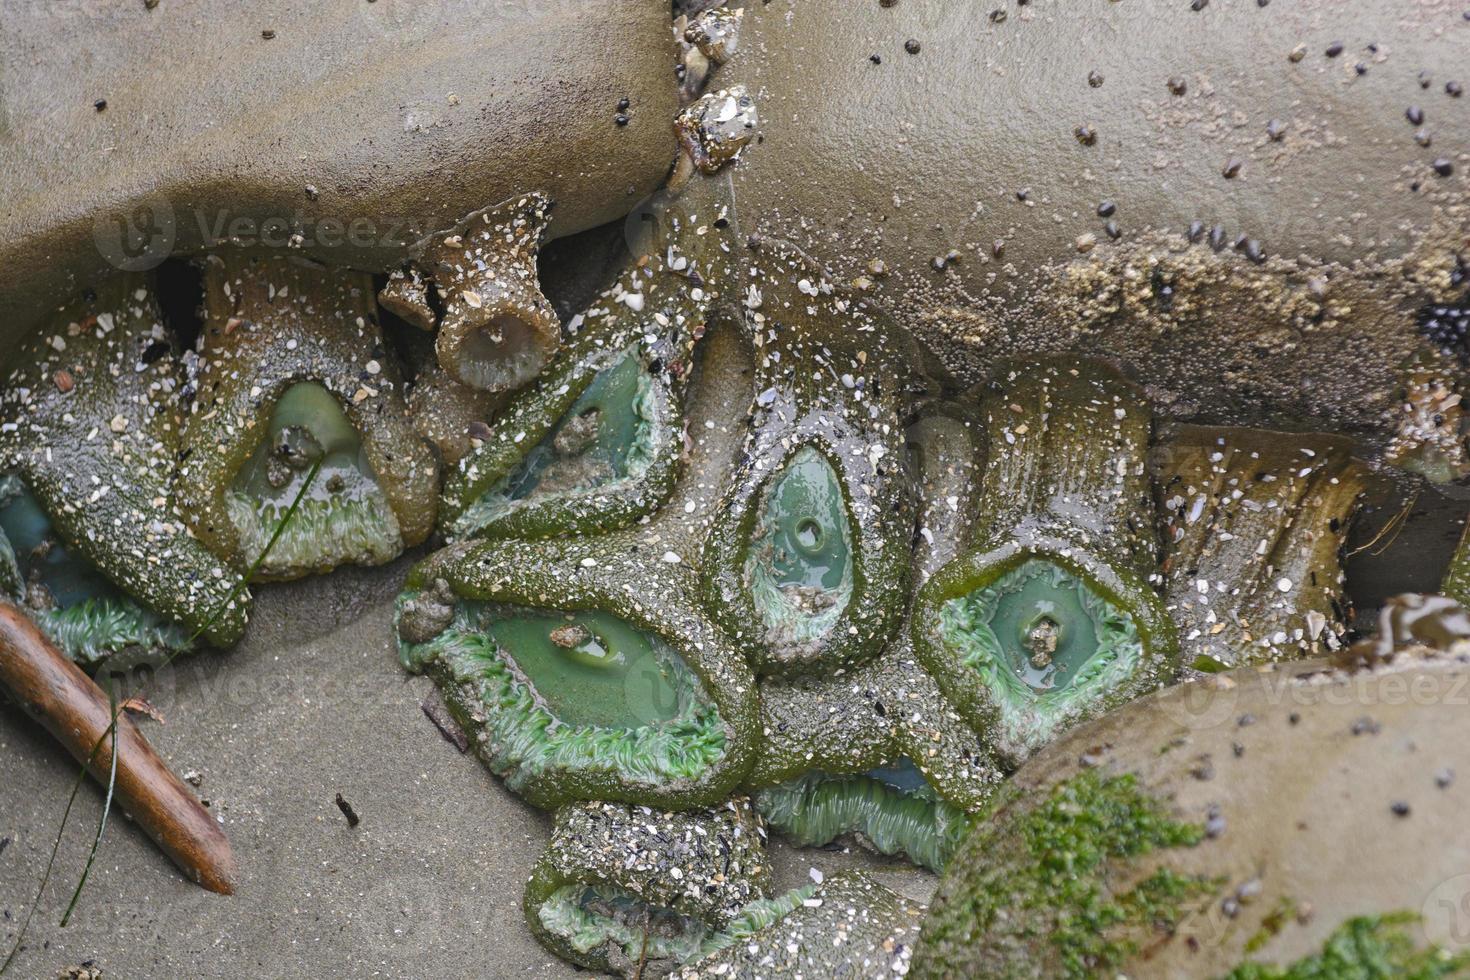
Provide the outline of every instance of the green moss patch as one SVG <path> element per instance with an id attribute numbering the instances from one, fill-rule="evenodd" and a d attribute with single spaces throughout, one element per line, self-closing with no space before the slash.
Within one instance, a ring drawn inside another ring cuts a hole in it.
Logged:
<path id="1" fill-rule="evenodd" d="M 1170 933 L 1192 905 L 1215 890 L 1219 882 L 1161 868 L 1140 879 L 1132 871 L 1132 861 L 1157 850 L 1193 847 L 1205 837 L 1201 826 L 1172 819 L 1161 802 L 1140 788 L 1132 775 L 1106 777 L 1089 770 L 1061 784 L 1035 805 L 1014 804 L 973 834 L 951 864 L 925 928 L 915 962 L 916 976 L 1054 976 L 1078 978 L 1112 974 L 1151 936 Z"/>

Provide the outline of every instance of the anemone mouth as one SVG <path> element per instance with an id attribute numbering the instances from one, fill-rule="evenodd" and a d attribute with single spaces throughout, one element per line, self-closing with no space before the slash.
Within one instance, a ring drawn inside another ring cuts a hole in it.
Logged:
<path id="1" fill-rule="evenodd" d="M 665 426 L 660 424 L 664 402 L 651 375 L 630 349 L 596 375 L 556 424 L 509 472 L 465 510 L 454 522 L 455 532 L 468 535 L 514 513 L 555 500 L 609 492 L 617 486 L 642 479 L 664 445 Z"/>
<path id="2" fill-rule="evenodd" d="M 862 773 L 835 775 L 817 770 L 756 794 L 757 807 L 768 822 L 801 846 L 822 846 L 849 832 L 877 853 L 904 857 L 920 866 L 941 873 L 972 827 L 967 813 L 940 797 L 910 758 L 902 756 L 890 764 Z"/>
<path id="3" fill-rule="evenodd" d="M 518 793 L 539 777 L 572 770 L 611 772 L 621 781 L 650 787 L 697 779 L 719 763 L 726 750 L 725 723 L 700 678 L 666 641 L 613 615 L 595 611 L 572 614 L 489 603 L 460 602 L 451 625 L 427 643 L 411 651 L 411 659 L 433 669 L 462 724 L 480 733 L 479 745 L 489 765 Z"/>
<path id="4" fill-rule="evenodd" d="M 756 613 L 766 630 L 766 643 L 776 649 L 818 642 L 841 616 L 851 600 L 854 579 L 851 529 L 839 477 L 824 454 L 808 445 L 798 450 L 766 487 L 746 553 L 744 577 Z"/>
<path id="5" fill-rule="evenodd" d="M 606 951 L 611 944 L 617 952 L 608 957 L 615 964 L 620 959 L 634 965 L 649 961 L 686 962 L 701 952 L 715 931 L 698 919 L 650 902 L 627 890 L 611 884 L 571 884 L 558 889 L 537 910 L 536 915 L 545 929 L 584 956 Z"/>
<path id="6" fill-rule="evenodd" d="M 1145 653 L 1136 620 L 1073 574 L 1048 560 L 1033 557 L 989 584 L 945 603 L 939 612 L 942 641 L 960 654 L 962 663 L 979 677 L 1009 730 L 1049 730 L 1070 712 L 1101 697 L 1128 678 Z"/>
<path id="7" fill-rule="evenodd" d="M 491 316 L 488 321 L 469 330 L 454 347 L 449 357 L 451 372 L 461 383 L 474 387 L 497 391 L 510 390 L 521 386 L 539 373 L 556 347 L 555 338 L 548 342 L 548 332 L 546 328 L 512 312 L 504 312 Z"/>
<path id="8" fill-rule="evenodd" d="M 189 634 L 181 625 L 167 621 L 133 600 L 88 562 L 71 552 L 55 533 L 47 515 L 20 477 L 0 474 L 0 588 L 20 601 L 45 633 L 72 659 L 90 667 L 124 650 L 178 650 L 189 646 Z"/>
<path id="9" fill-rule="evenodd" d="M 289 386 L 274 406 L 262 441 L 236 475 L 227 494 L 228 514 L 239 536 L 241 553 L 248 564 L 265 551 L 299 495 L 300 503 L 260 566 L 259 574 L 271 578 L 288 578 L 349 563 L 376 565 L 392 560 L 404 547 L 399 522 L 375 475 L 358 433 L 335 396 L 316 381 L 302 381 Z"/>

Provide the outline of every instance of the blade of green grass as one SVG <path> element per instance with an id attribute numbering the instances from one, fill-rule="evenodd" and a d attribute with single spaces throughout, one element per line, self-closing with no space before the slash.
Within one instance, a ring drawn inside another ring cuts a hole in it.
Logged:
<path id="1" fill-rule="evenodd" d="M 107 685 L 112 718 L 108 731 L 112 737 L 110 768 L 107 790 L 97 828 L 86 863 L 67 907 L 60 921 L 61 928 L 67 926 L 89 875 L 108 821 L 114 796 L 120 746 L 117 734 L 117 725 L 120 709 L 116 694 L 116 685 L 109 675 Z"/>
<path id="2" fill-rule="evenodd" d="M 92 762 L 104 741 L 115 732 L 122 707 L 116 699 L 114 687 L 109 680 L 109 695 L 111 706 L 111 722 L 108 728 L 94 744 L 87 760 L 82 766 L 75 781 L 35 897 L 27 911 L 15 942 L 0 969 L 0 977 L 6 973 L 21 949 L 31 920 L 39 905 L 50 876 L 73 806 Z M 295 514 L 318 474 L 323 460 L 319 459 L 313 463 L 301 487 L 265 546 L 240 581 L 216 608 L 207 620 L 190 635 L 190 645 L 212 627 L 253 579 Z M 60 923 L 62 927 L 67 926 L 88 877 L 105 829 L 114 791 L 119 752 L 115 737 L 104 807 L 86 864 Z M 158 669 L 168 666 L 181 650 L 170 652 Z"/>

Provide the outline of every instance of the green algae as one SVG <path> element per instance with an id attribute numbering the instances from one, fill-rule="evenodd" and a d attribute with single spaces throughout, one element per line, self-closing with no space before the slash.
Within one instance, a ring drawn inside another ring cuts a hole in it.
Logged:
<path id="1" fill-rule="evenodd" d="M 1088 977 L 1116 971 L 1154 934 L 1171 931 L 1193 904 L 1213 892 L 1218 882 L 1161 868 L 1138 879 L 1135 862 L 1155 851 L 1196 846 L 1204 837 L 1204 827 L 1171 818 L 1164 804 L 1142 789 L 1134 775 L 1109 776 L 1086 771 L 1058 785 L 1033 805 L 1013 799 L 974 832 L 951 863 L 938 892 L 914 962 L 915 976 Z"/>
<path id="2" fill-rule="evenodd" d="M 755 804 L 768 822 L 800 846 L 822 846 L 847 833 L 856 833 L 878 853 L 903 857 L 934 872 L 941 872 L 972 828 L 968 814 L 939 797 L 909 760 L 903 759 L 896 765 L 851 775 L 833 775 L 811 771 L 795 780 L 758 792 Z"/>
<path id="3" fill-rule="evenodd" d="M 1355 917 L 1344 922 L 1326 940 L 1321 951 L 1302 958 L 1285 967 L 1249 962 L 1241 964 L 1220 980 L 1436 980 L 1440 978 L 1470 976 L 1470 952 L 1454 953 L 1418 942 L 1406 927 L 1419 921 L 1418 915 L 1406 912 L 1386 915 Z"/>

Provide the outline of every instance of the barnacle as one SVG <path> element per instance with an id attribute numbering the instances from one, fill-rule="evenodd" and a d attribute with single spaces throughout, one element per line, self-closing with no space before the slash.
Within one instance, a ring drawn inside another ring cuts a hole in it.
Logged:
<path id="1" fill-rule="evenodd" d="M 701 177 L 666 202 L 646 254 L 572 324 L 577 336 L 554 365 L 502 410 L 483 444 L 461 459 L 445 483 L 443 510 L 449 536 L 540 537 L 621 528 L 657 507 L 670 494 L 683 454 L 684 391 L 693 368 L 693 352 L 732 274 L 728 252 L 729 205 L 722 181 Z"/>
<path id="2" fill-rule="evenodd" d="M 1337 647 L 1345 627 L 1340 554 L 1368 473 L 1350 457 L 1348 440 L 1324 434 L 1295 434 L 1244 428 L 1180 426 L 1159 446 L 1160 463 L 1156 481 L 1159 509 L 1165 517 L 1166 587 L 1170 610 L 1180 631 L 1184 665 L 1207 672 L 1289 658 L 1317 655 Z"/>
<path id="3" fill-rule="evenodd" d="M 495 392 L 514 390 L 537 375 L 560 346 L 561 326 L 540 288 L 536 260 L 551 204 L 545 195 L 532 192 L 470 214 L 446 232 L 431 235 L 413 248 L 408 266 L 394 273 L 379 297 L 385 307 L 424 330 L 437 329 L 436 346 L 438 362 L 451 378 L 465 386 Z"/>
<path id="4" fill-rule="evenodd" d="M 757 350 L 757 377 L 748 438 L 723 506 L 704 543 L 704 583 L 711 612 L 765 673 L 792 672 L 855 663 L 875 654 L 895 629 L 905 595 L 912 519 L 912 496 L 904 470 L 902 412 L 916 382 L 900 356 L 901 338 L 876 308 L 832 284 L 817 266 L 796 252 L 766 242 L 756 256 L 746 298 L 746 318 Z"/>
<path id="5" fill-rule="evenodd" d="M 0 585 L 26 602 L 42 625 L 72 657 L 91 663 L 126 647 L 183 649 L 198 635 L 211 644 L 228 645 L 243 633 L 250 601 L 241 581 L 190 535 L 167 483 L 180 445 L 176 403 L 179 393 L 179 369 L 147 276 L 123 274 L 99 284 L 94 293 L 72 302 L 26 344 L 0 394 L 0 554 Z"/>
<path id="6" fill-rule="evenodd" d="M 195 397 L 184 423 L 178 493 L 197 535 L 212 550 L 244 568 L 260 556 L 295 499 L 301 497 L 298 508 L 258 571 L 263 578 L 291 578 L 349 563 L 381 564 L 427 536 L 434 522 L 438 473 L 432 454 L 408 422 L 396 367 L 385 355 L 368 276 L 349 271 L 325 269 L 302 261 L 227 251 L 209 255 L 204 264 L 206 321 L 200 337 Z"/>
<path id="7" fill-rule="evenodd" d="M 586 967 L 627 976 L 660 975 L 694 957 L 750 904 L 765 901 L 770 889 L 762 823 L 747 799 L 735 798 L 711 810 L 669 814 L 602 802 L 571 804 L 558 811 L 552 839 L 533 871 L 524 896 L 526 918 L 534 935 L 549 951 Z"/>
<path id="8" fill-rule="evenodd" d="M 987 388 L 983 409 L 989 447 L 970 549 L 940 570 L 918 594 L 911 633 L 916 653 L 942 689 L 1004 762 L 1015 765 L 1063 729 L 1174 677 L 1177 655 L 1176 631 L 1152 582 L 1155 561 L 1154 518 L 1146 462 L 1151 425 L 1151 410 L 1138 389 L 1098 363 L 1058 359 L 1008 365 Z"/>
<path id="9" fill-rule="evenodd" d="M 790 911 L 766 906 L 762 919 L 776 913 L 774 920 L 738 940 L 722 944 L 718 950 L 675 973 L 680 980 L 753 980 L 760 977 L 889 977 L 906 975 L 926 908 L 892 891 L 861 872 L 848 871 L 829 878 L 814 888 L 802 888 L 784 902 Z"/>
<path id="10" fill-rule="evenodd" d="M 439 552 L 412 572 L 399 614 L 403 664 L 434 676 L 486 764 L 529 801 L 548 808 L 575 799 L 617 800 L 684 807 L 716 804 L 740 781 L 754 759 L 756 709 L 753 678 L 738 655 L 698 612 L 688 571 L 672 565 L 649 566 L 643 556 L 602 539 L 563 542 L 489 542 Z M 454 616 L 435 636 L 404 614 L 441 580 L 455 597 Z"/>

